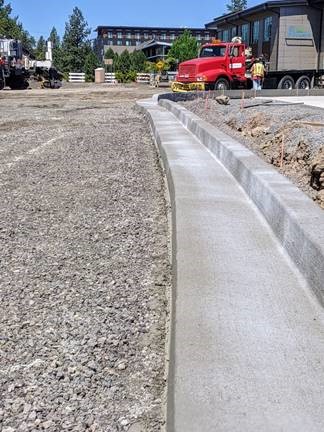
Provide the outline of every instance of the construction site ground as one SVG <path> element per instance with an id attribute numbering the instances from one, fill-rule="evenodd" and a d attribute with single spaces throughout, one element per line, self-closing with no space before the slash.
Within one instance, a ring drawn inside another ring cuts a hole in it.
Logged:
<path id="1" fill-rule="evenodd" d="M 287 102 L 290 98 L 272 102 L 268 100 L 256 99 L 231 99 L 229 105 L 219 105 L 211 94 L 206 93 L 205 97 L 181 103 L 188 109 L 212 124 L 243 143 L 263 159 L 273 165 L 296 184 L 316 202 L 324 208 L 324 110 L 302 104 L 303 98 L 292 98 L 293 105 Z M 320 187 L 310 187 L 311 173 L 317 168 L 323 171 L 320 177 Z"/>
<path id="2" fill-rule="evenodd" d="M 75 86 L 55 91 L 48 90 L 4 91 L 0 93 L 1 108 L 0 127 L 0 242 L 1 248 L 0 271 L 0 431 L 5 432 L 19 432 L 45 430 L 50 432 L 69 431 L 113 432 L 117 431 L 148 432 L 159 431 L 164 422 L 166 327 L 170 281 L 167 208 L 163 175 L 148 124 L 143 116 L 135 107 L 135 100 L 150 96 L 157 91 L 146 86 Z"/>

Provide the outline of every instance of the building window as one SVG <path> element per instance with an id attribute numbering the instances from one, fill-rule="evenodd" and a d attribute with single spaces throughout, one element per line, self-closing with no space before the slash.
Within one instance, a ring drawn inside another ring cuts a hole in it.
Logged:
<path id="1" fill-rule="evenodd" d="M 205 33 L 205 40 L 209 40 L 210 38 L 210 34 L 209 33 Z"/>
<path id="2" fill-rule="evenodd" d="M 122 46 L 122 40 L 117 40 L 117 45 Z"/>
<path id="3" fill-rule="evenodd" d="M 127 32 L 126 36 L 129 40 L 130 38 L 131 40 L 132 36 L 131 32 Z"/>
<path id="4" fill-rule="evenodd" d="M 199 42 L 201 39 L 201 34 L 197 34 L 196 37 L 196 38 Z"/>
<path id="5" fill-rule="evenodd" d="M 166 40 L 166 35 L 167 34 L 163 33 L 161 35 L 161 40 Z"/>
<path id="6" fill-rule="evenodd" d="M 229 30 L 224 30 L 223 35 L 223 40 L 224 42 L 228 42 L 229 40 Z"/>
<path id="7" fill-rule="evenodd" d="M 127 45 L 125 46 L 131 46 L 131 41 L 130 40 L 126 40 L 125 44 Z"/>
<path id="8" fill-rule="evenodd" d="M 149 35 L 146 31 L 144 34 L 144 39 L 148 39 L 149 37 Z"/>
<path id="9" fill-rule="evenodd" d="M 118 39 L 122 39 L 122 32 L 117 32 L 117 37 Z"/>
<path id="10" fill-rule="evenodd" d="M 136 40 L 138 40 L 139 42 L 140 38 L 140 33 L 136 33 Z"/>
<path id="11" fill-rule="evenodd" d="M 112 38 L 113 36 L 113 34 L 110 30 L 107 34 L 108 38 Z"/>
<path id="12" fill-rule="evenodd" d="M 271 39 L 272 21 L 272 17 L 268 17 L 264 19 L 264 42 L 269 42 Z"/>
<path id="13" fill-rule="evenodd" d="M 237 36 L 237 27 L 232 27 L 231 32 L 231 39 Z"/>
<path id="14" fill-rule="evenodd" d="M 241 35 L 242 39 L 245 44 L 249 44 L 249 24 L 244 24 L 243 26 L 242 24 L 241 31 Z"/>
<path id="15" fill-rule="evenodd" d="M 175 34 L 173 33 L 171 33 L 170 38 L 171 40 L 175 40 Z"/>
<path id="16" fill-rule="evenodd" d="M 136 46 L 142 45 L 141 44 L 141 42 L 140 41 L 136 41 Z"/>
<path id="17" fill-rule="evenodd" d="M 108 43 L 108 45 L 111 45 L 109 46 L 113 45 L 113 41 L 111 40 L 109 40 Z"/>
<path id="18" fill-rule="evenodd" d="M 261 22 L 257 21 L 253 23 L 252 32 L 252 43 L 254 44 L 258 42 L 259 40 L 260 27 L 260 23 Z"/>

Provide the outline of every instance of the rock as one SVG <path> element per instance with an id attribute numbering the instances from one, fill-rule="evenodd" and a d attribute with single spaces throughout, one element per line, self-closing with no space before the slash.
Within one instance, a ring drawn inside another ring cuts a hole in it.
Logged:
<path id="1" fill-rule="evenodd" d="M 126 370 L 127 368 L 127 364 L 124 362 L 120 362 L 122 363 L 118 364 L 117 369 L 121 371 Z"/>

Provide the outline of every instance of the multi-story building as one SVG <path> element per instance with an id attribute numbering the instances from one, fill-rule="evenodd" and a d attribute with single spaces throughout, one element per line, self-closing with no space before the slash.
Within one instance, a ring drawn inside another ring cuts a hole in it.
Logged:
<path id="1" fill-rule="evenodd" d="M 163 42 L 166 44 L 172 44 L 174 40 L 184 32 L 185 28 L 176 28 L 168 27 L 164 28 L 152 27 L 139 27 L 117 26 L 100 26 L 96 29 L 97 33 L 97 38 L 95 42 L 96 51 L 100 58 L 103 59 L 105 51 L 111 47 L 115 52 L 120 53 L 126 49 L 133 52 L 137 47 L 141 50 L 140 46 L 150 41 L 156 41 Z M 192 35 L 201 43 L 206 43 L 213 39 L 216 35 L 216 31 L 213 29 L 210 30 L 205 28 L 188 28 Z"/>

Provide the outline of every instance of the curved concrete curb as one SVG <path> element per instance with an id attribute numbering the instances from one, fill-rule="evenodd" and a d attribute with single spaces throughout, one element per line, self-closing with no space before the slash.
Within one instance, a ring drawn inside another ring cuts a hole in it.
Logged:
<path id="1" fill-rule="evenodd" d="M 278 432 L 322 432 L 324 428 L 324 375 L 321 361 L 324 357 L 324 312 L 295 265 L 283 249 L 273 231 L 238 182 L 201 142 L 168 110 L 151 100 L 139 103 L 148 116 L 166 171 L 172 208 L 172 256 L 174 277 L 172 296 L 172 323 L 170 341 L 170 362 L 168 384 L 167 432 L 173 432 Z M 253 185 L 255 174 L 265 175 L 265 184 L 277 173 L 258 160 L 257 168 L 252 164 L 254 155 L 228 138 L 219 149 L 219 154 L 229 160 L 238 158 L 252 170 L 253 174 L 246 174 L 244 166 L 240 171 L 241 180 Z M 274 204 L 268 196 L 267 185 L 250 186 L 256 198 L 267 201 L 267 208 Z M 291 192 L 297 191 L 284 177 L 274 178 Z M 316 213 L 322 221 L 322 215 L 308 199 L 308 211 Z M 180 107 L 179 116 L 189 114 Z M 304 201 L 304 195 L 300 192 L 300 201 Z M 284 206 L 285 202 L 280 200 L 278 206 Z"/>
<path id="2" fill-rule="evenodd" d="M 178 104 L 168 100 L 162 99 L 159 104 L 174 114 L 186 128 L 204 144 L 231 173 L 236 179 L 259 209 L 283 246 L 295 263 L 297 267 L 306 279 L 323 306 L 324 304 L 324 213 L 303 193 L 287 179 L 245 147 L 230 137 Z"/>

